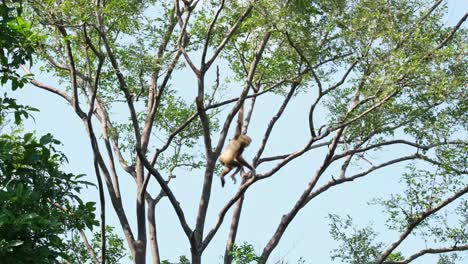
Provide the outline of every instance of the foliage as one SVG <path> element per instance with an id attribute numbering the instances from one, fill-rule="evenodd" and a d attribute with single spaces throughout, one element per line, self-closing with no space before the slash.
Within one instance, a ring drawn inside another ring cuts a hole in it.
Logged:
<path id="1" fill-rule="evenodd" d="M 64 251 L 68 243 L 61 238 L 68 230 L 90 228 L 96 224 L 94 212 L 95 208 L 94 202 L 84 203 L 78 195 L 84 185 L 90 184 L 80 179 L 84 176 L 61 172 L 60 167 L 66 160 L 65 156 L 54 148 L 59 142 L 49 134 L 36 139 L 33 134 L 28 133 L 22 136 L 15 134 L 1 134 L 0 139 L 0 234 L 1 239 L 0 256 L 2 260 L 8 263 L 50 263 L 59 257 L 66 258 Z"/>
<path id="2" fill-rule="evenodd" d="M 10 81 L 13 90 L 23 87 L 29 80 L 29 76 L 25 75 L 19 75 L 16 70 L 20 64 L 24 64 L 32 61 L 32 55 L 34 48 L 34 42 L 38 39 L 36 35 L 31 32 L 31 24 L 25 21 L 21 16 L 23 11 L 22 6 L 17 3 L 20 1 L 12 1 L 14 3 L 7 3 L 11 1 L 2 1 L 0 4 L 0 13 L 1 17 L 0 22 L 0 59 L 1 63 L 0 72 L 0 85 L 3 85 Z"/>
<path id="3" fill-rule="evenodd" d="M 49 133 L 38 138 L 32 133 L 23 133 L 21 129 L 24 119 L 31 117 L 31 112 L 39 110 L 33 107 L 18 104 L 16 99 L 4 95 L 0 100 L 0 257 L 4 263 L 52 263 L 69 257 L 65 251 L 69 244 L 63 237 L 71 230 L 80 230 L 97 225 L 94 212 L 95 208 L 95 202 L 83 202 L 79 195 L 81 190 L 91 184 L 81 178 L 85 175 L 76 175 L 64 172 L 60 169 L 63 164 L 67 162 L 66 156 L 55 148 L 61 143 Z M 29 75 L 20 76 L 16 71 L 20 65 L 32 61 L 34 43 L 37 39 L 31 30 L 30 23 L 24 21 L 21 16 L 23 9 L 20 1 L 2 1 L 0 8 L 1 17 L 0 22 L 0 86 L 10 82 L 12 90 L 23 87 L 29 80 Z M 15 123 L 9 123 L 12 115 Z"/>
<path id="4" fill-rule="evenodd" d="M 257 255 L 252 245 L 245 242 L 242 245 L 238 246 L 234 244 L 233 244 L 231 249 L 230 254 L 232 257 L 233 263 L 240 264 L 258 263 L 260 260 L 260 256 Z"/>
<path id="5" fill-rule="evenodd" d="M 333 215 L 329 214 L 330 224 L 330 233 L 333 239 L 340 242 L 339 248 L 334 250 L 331 255 L 332 260 L 340 259 L 343 263 L 360 264 L 368 264 L 375 263 L 375 261 L 380 255 L 383 246 L 382 243 L 375 243 L 374 240 L 376 239 L 377 235 L 371 227 L 367 227 L 360 229 L 353 227 L 353 223 L 350 215 L 343 219 L 337 215 Z"/>
<path id="6" fill-rule="evenodd" d="M 190 264 L 190 262 L 188 258 L 184 255 L 183 255 L 179 257 L 179 261 L 177 262 L 171 262 L 167 260 L 164 260 L 160 263 L 163 264 Z"/>
<path id="7" fill-rule="evenodd" d="M 114 228 L 111 226 L 106 226 L 106 263 L 112 264 L 116 264 L 120 263 L 128 255 L 124 246 L 124 241 L 119 236 L 114 233 Z M 68 253 L 69 257 L 68 261 L 71 263 L 92 263 L 90 254 L 83 242 L 82 242 L 79 234 L 75 233 L 71 239 L 68 243 Z M 90 244 L 97 257 L 100 258 L 101 252 L 101 234 L 98 230 L 98 232 L 94 232 Z"/>
<path id="8" fill-rule="evenodd" d="M 384 168 L 401 163 L 407 165 L 400 175 L 406 190 L 375 201 L 388 213 L 387 229 L 401 233 L 409 229 L 410 235 L 437 246 L 466 244 L 466 199 L 456 199 L 451 210 L 426 217 L 426 212 L 466 187 L 468 148 L 466 137 L 468 118 L 466 90 L 468 71 L 466 38 L 468 31 L 460 26 L 466 19 L 465 15 L 456 26 L 446 26 L 444 19 L 447 9 L 441 1 L 401 0 L 330 0 L 186 1 L 122 0 L 94 1 L 48 0 L 27 2 L 24 7 L 9 4 L 19 12 L 2 20 L 2 32 L 27 55 L 34 42 L 35 54 L 42 63 L 40 69 L 60 84 L 56 89 L 37 87 L 62 95 L 89 127 L 99 122 L 102 128 L 101 134 L 92 139 L 94 155 L 107 160 L 94 166 L 105 174 L 109 195 L 120 220 L 128 218 L 121 201 L 115 159 L 134 180 L 139 194 L 137 201 L 137 229 L 146 230 L 145 201 L 154 207 L 163 195 L 169 198 L 192 249 L 192 258 L 199 259 L 231 208 L 242 204 L 229 199 L 213 229 L 207 228 L 207 214 L 216 175 L 216 160 L 235 126 L 235 115 L 241 104 L 250 107 L 246 112 L 245 131 L 259 139 L 248 150 L 259 147 L 253 162 L 259 176 L 251 179 L 240 194 L 247 193 L 252 185 L 287 168 L 289 163 L 315 149 L 313 157 L 320 165 L 289 212 L 282 216 L 277 231 L 266 244 L 261 257 L 256 255 L 251 245 L 233 246 L 231 254 L 237 263 L 265 262 L 292 221 L 309 202 L 338 185 L 350 183 Z M 344 219 L 331 214 L 331 235 L 341 244 L 331 257 L 349 263 L 373 263 L 387 250 L 372 227 L 354 228 L 350 216 Z M 180 192 L 167 185 L 179 168 L 200 175 L 201 196 L 194 226 L 178 200 Z M 288 104 L 308 101 L 298 109 L 303 109 L 307 118 L 288 121 L 288 133 L 308 131 L 300 136 L 305 145 L 296 148 L 276 153 L 277 144 L 269 141 L 272 131 Z M 13 56 L 11 70 L 30 58 L 7 46 L 4 59 Z M 134 249 L 145 240 L 135 239 L 128 224 L 121 222 L 130 245 Z M 147 186 L 153 186 L 153 175 L 162 188 L 154 199 Z M 26 116 L 23 108 L 5 100 L 19 118 Z M 386 260 L 402 260 L 405 256 L 393 248 Z M 272 98 L 285 101 L 278 112 L 270 108 Z M 439 263 L 456 262 L 456 255 L 442 255 Z M 142 157 L 151 156 L 155 173 L 148 173 L 149 168 Z M 143 262 L 142 250 L 131 250 Z M 105 148 L 99 148 L 93 143 L 102 139 Z M 178 262 L 188 262 L 187 258 L 181 257 Z M 263 136 L 257 134 L 268 126 Z M 294 182 L 301 177 L 290 177 Z"/>
<path id="9" fill-rule="evenodd" d="M 8 98 L 6 94 L 2 97 L 4 98 L 0 97 L 0 132 L 2 127 L 6 125 L 7 116 L 13 114 L 14 118 L 14 124 L 17 126 L 21 124 L 23 119 L 26 119 L 30 117 L 30 112 L 37 111 L 39 110 L 30 106 L 21 105 L 17 104 L 17 100 L 9 97 Z"/>

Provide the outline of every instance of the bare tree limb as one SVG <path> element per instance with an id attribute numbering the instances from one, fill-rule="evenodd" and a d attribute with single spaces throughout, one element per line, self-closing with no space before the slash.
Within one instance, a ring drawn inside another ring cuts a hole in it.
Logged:
<path id="1" fill-rule="evenodd" d="M 265 132 L 263 137 L 262 142 L 253 160 L 253 166 L 256 167 L 258 163 L 266 145 L 274 126 L 279 119 L 282 115 L 290 100 L 294 94 L 295 91 L 299 84 L 300 83 L 293 83 L 289 92 L 286 96 L 283 102 L 275 116 L 271 119 Z"/>
<path id="2" fill-rule="evenodd" d="M 315 190 L 307 197 L 306 204 L 316 197 L 330 188 L 334 186 L 339 185 L 346 182 L 350 182 L 365 176 L 375 171 L 389 166 L 394 164 L 419 158 L 419 154 L 415 154 L 406 156 L 394 159 L 380 164 L 372 167 L 365 171 L 356 174 L 351 176 L 345 177 L 347 176 L 337 179 L 333 179 L 328 182 Z"/>
<path id="3" fill-rule="evenodd" d="M 181 207 L 179 203 L 160 173 L 155 169 L 151 165 L 142 152 L 140 148 L 137 147 L 137 153 L 143 164 L 148 171 L 154 176 L 155 176 L 159 184 L 165 193 L 168 197 L 177 215 L 183 229 L 187 237 L 192 241 L 192 231 L 188 225 L 186 221 L 185 216 Z"/>
<path id="4" fill-rule="evenodd" d="M 320 177 L 330 164 L 335 151 L 341 136 L 344 129 L 339 129 L 333 139 L 328 152 L 322 163 L 309 183 L 304 191 L 296 202 L 292 209 L 286 214 L 282 218 L 274 234 L 271 238 L 267 245 L 265 246 L 261 255 L 261 259 L 260 263 L 264 264 L 267 260 L 273 250 L 279 242 L 287 227 L 294 218 L 299 211 L 307 202 L 307 198 L 317 183 Z"/>
<path id="5" fill-rule="evenodd" d="M 32 79 L 31 82 L 33 85 L 37 87 L 55 94 L 58 95 L 64 99 L 69 103 L 72 104 L 72 97 L 71 97 L 64 91 L 58 89 L 54 87 L 44 83 L 38 81 L 34 79 Z M 29 69 L 26 65 L 21 64 L 20 66 L 26 73 L 27 74 L 33 76 L 33 75 Z"/>
<path id="6" fill-rule="evenodd" d="M 63 37 L 69 62 L 70 73 L 70 77 L 72 82 L 72 88 L 73 92 L 72 103 L 73 107 L 78 115 L 82 118 L 83 118 L 82 113 L 79 102 L 78 88 L 76 75 L 76 71 L 73 53 L 72 53 L 70 40 L 68 39 L 68 35 L 66 29 L 62 26 L 57 26 Z"/>
<path id="7" fill-rule="evenodd" d="M 267 43 L 270 38 L 271 32 L 266 32 L 263 37 L 262 41 L 256 52 L 255 56 L 251 63 L 248 75 L 245 83 L 244 88 L 237 102 L 228 115 L 220 133 L 220 138 L 217 145 L 216 149 L 211 159 L 216 158 L 220 153 L 227 135 L 228 130 L 234 116 L 239 110 L 243 103 L 247 94 L 256 71 L 256 69 L 259 63 Z M 203 183 L 202 195 L 198 212 L 196 229 L 199 233 L 198 232 L 199 241 L 202 242 L 203 230 L 210 194 L 210 190 L 212 181 L 213 174 L 212 171 L 206 174 L 204 184 Z"/>
<path id="8" fill-rule="evenodd" d="M 223 9 L 224 9 L 225 5 L 225 0 L 222 0 L 217 11 L 216 12 L 214 17 L 212 21 L 209 26 L 208 31 L 205 37 L 205 41 L 202 53 L 201 63 L 203 68 L 203 65 L 205 65 L 205 61 L 208 48 L 210 44 L 210 40 L 212 35 L 212 32 L 214 28 L 220 14 Z"/>

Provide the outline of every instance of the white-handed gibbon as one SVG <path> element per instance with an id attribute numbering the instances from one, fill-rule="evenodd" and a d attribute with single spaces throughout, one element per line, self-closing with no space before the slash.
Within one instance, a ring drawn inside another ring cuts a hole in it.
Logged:
<path id="1" fill-rule="evenodd" d="M 224 152 L 220 155 L 219 160 L 224 167 L 223 171 L 220 177 L 221 181 L 222 187 L 224 187 L 225 183 L 224 177 L 235 167 L 237 168 L 231 177 L 235 183 L 236 182 L 235 178 L 235 174 L 241 169 L 243 173 L 243 166 L 248 167 L 252 172 L 255 176 L 255 169 L 241 156 L 245 148 L 250 145 L 251 141 L 250 137 L 246 135 L 240 135 L 230 141 Z"/>

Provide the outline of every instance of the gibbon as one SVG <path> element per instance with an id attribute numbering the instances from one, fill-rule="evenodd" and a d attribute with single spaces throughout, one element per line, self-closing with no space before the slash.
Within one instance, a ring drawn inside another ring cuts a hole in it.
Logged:
<path id="1" fill-rule="evenodd" d="M 223 172 L 222 172 L 221 177 L 220 175 L 222 187 L 224 187 L 225 183 L 224 177 L 236 166 L 236 171 L 232 174 L 231 178 L 233 179 L 234 183 L 236 182 L 235 178 L 235 174 L 241 169 L 243 173 L 243 166 L 248 167 L 252 172 L 255 176 L 255 169 L 241 156 L 245 148 L 250 145 L 251 141 L 250 137 L 246 135 L 241 135 L 231 140 L 226 148 L 219 158 L 220 163 L 224 166 Z"/>

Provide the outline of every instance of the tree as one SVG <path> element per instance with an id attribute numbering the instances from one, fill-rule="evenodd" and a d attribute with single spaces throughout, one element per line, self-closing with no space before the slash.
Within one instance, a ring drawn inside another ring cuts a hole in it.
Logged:
<path id="1" fill-rule="evenodd" d="M 63 252 L 66 247 L 66 241 L 61 236 L 66 234 L 67 230 L 83 230 L 86 226 L 91 229 L 94 223 L 94 202 L 85 203 L 77 196 L 84 183 L 80 178 L 84 175 L 75 175 L 62 172 L 57 168 L 64 160 L 64 156 L 60 153 L 55 151 L 54 146 L 57 142 L 50 135 L 46 135 L 37 140 L 32 134 L 28 133 L 22 136 L 16 134 L 10 135 L 2 134 L 0 138 L 0 229 L 0 258 L 7 263 L 52 263 L 58 259 L 67 259 L 68 255 Z"/>
<path id="2" fill-rule="evenodd" d="M 50 0 L 25 2 L 24 11 L 38 36 L 36 57 L 44 63 L 42 70 L 59 80 L 60 88 L 32 77 L 32 85 L 62 99 L 72 107 L 86 129 L 94 158 L 94 167 L 100 195 L 101 233 L 105 234 L 105 188 L 119 221 L 135 263 L 145 263 L 148 247 L 155 264 L 160 262 L 156 222 L 156 205 L 164 198 L 168 199 L 190 246 L 191 263 L 201 263 L 202 256 L 223 223 L 228 212 L 233 211 L 224 256 L 224 263 L 230 263 L 239 225 L 245 193 L 294 163 L 299 157 L 312 158 L 318 165 L 291 209 L 282 216 L 274 233 L 265 244 L 258 261 L 265 264 L 297 215 L 308 204 L 338 186 L 347 186 L 391 166 L 404 163 L 408 168 L 400 174 L 408 189 L 380 202 L 389 214 L 389 228 L 402 234 L 390 244 L 359 239 L 361 246 L 371 253 L 359 257 L 371 263 L 405 263 L 430 253 L 440 253 L 467 250 L 466 220 L 454 226 L 447 218 L 466 217 L 467 167 L 466 114 L 467 110 L 466 83 L 467 72 L 465 15 L 453 26 L 444 25 L 442 18 L 446 10 L 442 1 L 401 0 L 307 1 L 196 1 Z M 243 178 L 238 190 L 219 211 L 213 227 L 207 225 L 208 211 L 219 170 L 216 162 L 229 136 L 236 115 L 240 116 L 238 124 L 241 133 L 258 134 L 248 152 L 255 153 L 251 162 L 256 169 L 256 175 Z M 302 106 L 308 117 L 295 123 L 295 129 L 308 129 L 302 146 L 285 154 L 265 155 L 266 151 L 273 153 L 275 144 L 270 139 L 282 116 L 301 97 L 312 98 L 308 104 Z M 197 175 L 201 186 L 196 216 L 192 221 L 179 201 L 177 192 L 171 185 L 176 173 L 184 169 Z M 135 180 L 136 226 L 129 224 L 130 213 L 125 209 L 119 179 L 126 173 Z M 428 248 L 409 256 L 400 255 L 396 250 L 410 236 L 436 237 L 436 248 Z M 277 110 L 264 104 L 266 98 L 283 98 Z M 350 251 L 343 247 L 336 256 L 355 261 Z M 346 242 L 350 237 L 336 229 L 332 227 L 332 235 Z M 273 112 L 268 120 L 256 119 L 256 115 Z M 125 109 L 128 119 L 113 115 Z M 447 223 L 444 229 L 434 227 L 438 221 Z M 106 238 L 103 234 L 101 251 L 105 252 Z M 387 153 L 384 160 L 377 158 L 375 153 Z M 371 229 L 366 229 L 359 234 L 375 234 Z M 22 65 L 25 74 L 32 74 L 32 70 Z M 96 134 L 95 124 L 100 125 L 100 133 Z M 243 108 L 249 102 L 244 119 Z M 277 194 L 285 190 L 271 190 Z"/>
<path id="3" fill-rule="evenodd" d="M 67 162 L 66 156 L 55 148 L 61 143 L 50 134 L 36 138 L 35 133 L 23 133 L 23 120 L 31 117 L 31 113 L 39 110 L 29 106 L 19 104 L 5 93 L 0 99 L 0 258 L 7 263 L 82 263 L 91 262 L 98 263 L 96 245 L 96 236 L 92 241 L 92 248 L 84 232 L 85 228 L 91 229 L 98 223 L 95 219 L 95 202 L 85 202 L 79 197 L 80 191 L 91 184 L 82 180 L 83 175 L 76 175 L 62 171 L 61 166 Z M 22 9 L 21 0 L 11 4 L 4 1 L 0 4 L 1 18 L 0 22 L 1 50 L 0 59 L 2 63 L 0 71 L 2 85 L 9 84 L 13 90 L 23 87 L 29 81 L 30 75 L 22 76 L 16 71 L 21 64 L 31 63 L 35 44 L 37 40 L 28 23 L 21 17 Z M 109 263 L 114 263 L 126 255 L 122 241 L 112 233 L 112 226 L 105 230 L 109 239 L 106 254 Z M 69 232 L 77 232 L 72 240 L 66 239 Z M 76 251 L 80 252 L 80 258 L 75 258 Z"/>

